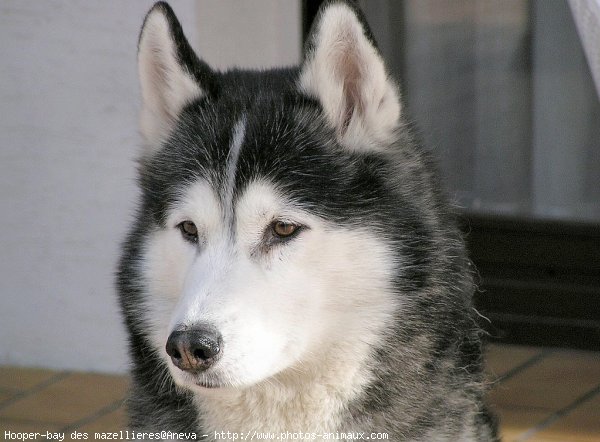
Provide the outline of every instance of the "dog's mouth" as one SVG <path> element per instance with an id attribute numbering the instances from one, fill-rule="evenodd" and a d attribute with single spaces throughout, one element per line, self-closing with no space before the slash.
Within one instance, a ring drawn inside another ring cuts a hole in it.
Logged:
<path id="1" fill-rule="evenodd" d="M 192 380 L 193 384 L 204 389 L 216 389 L 221 388 L 224 386 L 220 379 L 216 376 L 211 373 L 202 373 L 192 377 L 194 378 Z"/>
<path id="2" fill-rule="evenodd" d="M 201 380 L 195 382 L 195 385 L 206 389 L 216 389 L 224 387 L 219 383 L 218 383 L 211 381 Z"/>
<path id="3" fill-rule="evenodd" d="M 178 372 L 172 374 L 173 377 L 180 386 L 185 388 L 202 391 L 219 389 L 227 386 L 219 379 L 206 373 L 197 374 Z"/>

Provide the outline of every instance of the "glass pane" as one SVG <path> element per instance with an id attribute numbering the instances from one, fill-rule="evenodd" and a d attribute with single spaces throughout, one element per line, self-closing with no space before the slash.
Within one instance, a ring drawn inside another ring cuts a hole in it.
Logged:
<path id="1" fill-rule="evenodd" d="M 469 211 L 550 219 L 600 222 L 600 105 L 567 1 L 549 1 L 505 0 L 498 2 L 483 0 L 368 0 L 361 3 L 390 67 L 401 81 L 407 112 L 414 120 L 426 145 L 436 151 L 451 194 L 462 207 Z"/>

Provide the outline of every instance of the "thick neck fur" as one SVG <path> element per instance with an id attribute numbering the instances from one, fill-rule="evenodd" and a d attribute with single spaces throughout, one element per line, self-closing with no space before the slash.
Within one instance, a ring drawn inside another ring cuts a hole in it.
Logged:
<path id="1" fill-rule="evenodd" d="M 204 433 L 214 438 L 214 432 L 228 431 L 246 434 L 250 432 L 268 432 L 277 434 L 288 432 L 304 432 L 321 434 L 325 432 L 352 431 L 352 422 L 347 421 L 349 403 L 363 392 L 370 379 L 370 370 L 366 369 L 365 360 L 356 359 L 356 349 L 340 349 L 336 352 L 330 352 L 328 357 L 321 358 L 313 364 L 293 367 L 268 380 L 244 389 L 228 389 L 196 395 L 196 402 L 204 429 Z"/>

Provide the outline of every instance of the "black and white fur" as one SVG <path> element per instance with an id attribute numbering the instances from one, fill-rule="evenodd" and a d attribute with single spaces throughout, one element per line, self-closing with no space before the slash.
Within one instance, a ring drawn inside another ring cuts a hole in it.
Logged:
<path id="1" fill-rule="evenodd" d="M 128 404 L 132 429 L 206 433 L 212 441 L 215 431 L 328 432 L 386 432 L 393 441 L 497 441 L 494 422 L 485 406 L 479 331 L 473 318 L 472 295 L 474 286 L 463 242 L 445 201 L 428 154 L 416 144 L 406 126 L 396 84 L 391 80 L 362 15 L 350 2 L 330 1 L 323 7 L 310 34 L 302 64 L 297 68 L 256 71 L 233 70 L 221 73 L 212 70 L 192 51 L 170 6 L 158 2 L 146 16 L 139 42 L 139 70 L 143 100 L 140 123 L 145 147 L 139 161 L 139 183 L 142 193 L 135 221 L 123 248 L 118 277 L 121 303 L 130 338 L 133 383 Z M 219 357 L 206 369 L 189 371 L 178 368 L 165 348 L 174 331 L 191 330 L 208 326 L 219 334 Z M 291 237 L 281 237 L 272 230 L 275 222 L 296 227 Z M 194 239 L 182 231 L 182 222 L 191 222 L 198 230 Z"/>

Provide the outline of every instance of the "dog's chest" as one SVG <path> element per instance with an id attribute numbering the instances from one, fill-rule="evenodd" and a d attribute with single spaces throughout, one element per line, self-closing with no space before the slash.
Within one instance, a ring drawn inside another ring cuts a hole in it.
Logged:
<path id="1" fill-rule="evenodd" d="M 219 439 L 223 432 L 235 433 L 238 439 L 265 439 L 280 440 L 285 437 L 290 440 L 322 440 L 323 433 L 335 433 L 343 426 L 345 406 L 347 399 L 324 387 L 317 387 L 307 391 L 298 392 L 273 386 L 262 390 L 242 393 L 223 398 L 198 398 L 197 403 L 203 426 L 203 433 L 208 435 L 209 439 Z"/>

